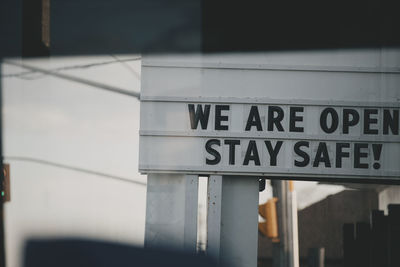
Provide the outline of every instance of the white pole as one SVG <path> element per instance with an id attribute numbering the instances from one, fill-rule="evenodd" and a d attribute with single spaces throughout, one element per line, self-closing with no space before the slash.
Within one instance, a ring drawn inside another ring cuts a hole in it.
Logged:
<path id="1" fill-rule="evenodd" d="M 207 234 L 208 238 L 207 243 L 207 254 L 217 260 L 221 266 L 240 267 L 257 267 L 258 231 L 258 195 L 259 186 L 257 177 L 235 176 L 210 176 L 208 184 L 208 203 Z"/>
<path id="2" fill-rule="evenodd" d="M 299 255 L 298 234 L 298 220 L 297 199 L 297 195 L 295 190 L 294 189 L 293 181 L 289 181 L 290 184 L 289 189 L 289 196 L 291 203 L 291 210 L 290 214 L 292 223 L 291 222 L 292 230 L 292 245 L 291 243 L 292 248 L 293 256 L 292 254 L 293 260 L 293 267 L 299 267 Z"/>
<path id="3" fill-rule="evenodd" d="M 208 187 L 207 194 L 208 200 L 207 207 L 207 242 L 206 249 L 207 255 L 219 262 L 220 258 L 221 226 L 221 220 L 222 190 L 222 176 L 210 176 L 208 182 Z"/>
<path id="4" fill-rule="evenodd" d="M 166 174 L 149 174 L 147 182 L 146 216 L 145 231 L 145 247 L 155 247 L 182 250 L 193 253 L 196 253 L 197 229 L 198 183 L 198 175 Z"/>

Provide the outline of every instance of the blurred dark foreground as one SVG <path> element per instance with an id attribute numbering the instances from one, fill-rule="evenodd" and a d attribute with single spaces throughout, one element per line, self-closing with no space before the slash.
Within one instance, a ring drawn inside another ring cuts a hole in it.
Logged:
<path id="1" fill-rule="evenodd" d="M 182 252 L 165 249 L 145 249 L 123 244 L 101 241 L 81 239 L 34 239 L 27 241 L 24 256 L 24 267 L 81 267 L 95 267 L 110 266 L 114 267 L 137 266 L 178 267 L 182 266 L 201 267 L 208 266 L 212 267 L 217 266 L 213 260 L 203 255 L 190 254 Z"/>

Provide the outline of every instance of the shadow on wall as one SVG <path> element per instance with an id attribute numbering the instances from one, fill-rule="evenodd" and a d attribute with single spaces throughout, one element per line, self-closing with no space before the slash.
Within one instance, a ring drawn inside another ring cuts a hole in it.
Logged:
<path id="1" fill-rule="evenodd" d="M 25 249 L 24 260 L 24 267 L 73 267 L 92 267 L 111 266 L 115 267 L 142 266 L 150 267 L 154 266 L 175 267 L 182 267 L 191 266 L 195 267 L 212 266 L 217 266 L 213 260 L 201 255 L 190 254 L 166 249 L 146 249 L 135 247 L 128 245 L 103 241 L 80 239 L 59 239 L 41 240 L 36 239 L 27 241 Z"/>

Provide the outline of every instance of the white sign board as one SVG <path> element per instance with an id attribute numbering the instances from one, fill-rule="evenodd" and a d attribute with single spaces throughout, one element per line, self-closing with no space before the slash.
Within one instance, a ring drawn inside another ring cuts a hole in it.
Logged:
<path id="1" fill-rule="evenodd" d="M 353 51 L 337 53 L 264 55 L 252 56 L 165 57 L 149 58 L 143 61 L 142 74 L 140 147 L 139 169 L 142 173 L 153 172 L 178 172 L 202 174 L 231 174 L 297 177 L 314 177 L 400 179 L 400 82 L 399 61 L 382 61 L 382 51 L 364 51 L 357 53 Z M 396 51 L 386 51 L 395 55 L 400 56 Z M 287 65 L 278 65 L 281 61 Z"/>

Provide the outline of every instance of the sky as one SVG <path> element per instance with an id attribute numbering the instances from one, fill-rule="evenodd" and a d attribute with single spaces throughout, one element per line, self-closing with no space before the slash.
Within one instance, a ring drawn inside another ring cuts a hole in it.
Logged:
<path id="1" fill-rule="evenodd" d="M 144 239 L 146 193 L 146 176 L 138 174 L 140 103 L 136 98 L 107 91 L 48 75 L 29 73 L 25 69 L 4 63 L 2 67 L 3 113 L 3 138 L 5 162 L 11 164 L 11 201 L 5 204 L 6 249 L 8 266 L 20 266 L 24 243 L 28 238 L 43 237 L 83 237 L 127 243 L 142 246 Z M 110 85 L 134 92 L 140 92 L 140 55 L 105 55 L 104 56 L 55 58 L 24 60 L 23 63 Z M 315 182 L 295 182 L 299 208 L 303 208 L 328 196 L 344 189 L 340 186 L 319 185 Z M 15 160 L 19 157 L 28 157 L 108 174 L 115 178 L 95 175 L 27 161 Z M 260 202 L 265 202 L 271 195 L 271 187 L 260 194 Z M 8 59 L 21 63 L 21 59 Z M 202 186 L 201 192 L 207 187 Z"/>

